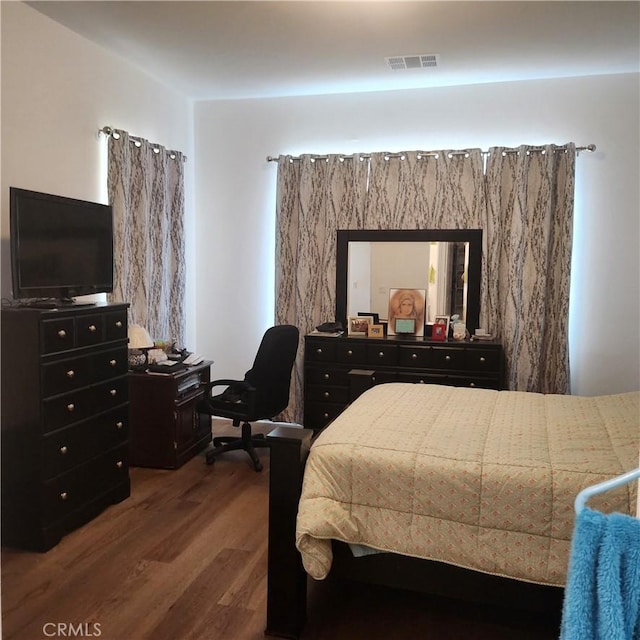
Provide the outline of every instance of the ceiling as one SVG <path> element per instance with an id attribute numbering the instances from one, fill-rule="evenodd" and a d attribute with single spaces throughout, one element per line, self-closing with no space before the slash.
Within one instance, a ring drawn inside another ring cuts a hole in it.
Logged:
<path id="1" fill-rule="evenodd" d="M 562 1 L 505 2 L 479 1 L 310 1 L 105 1 L 27 1 L 30 6 L 119 56 L 184 95 L 195 100 L 255 98 L 443 86 L 517 80 L 635 72 L 640 71 L 640 2 L 584 2 Z M 391 70 L 384 58 L 418 54 L 437 54 L 437 67 Z"/>

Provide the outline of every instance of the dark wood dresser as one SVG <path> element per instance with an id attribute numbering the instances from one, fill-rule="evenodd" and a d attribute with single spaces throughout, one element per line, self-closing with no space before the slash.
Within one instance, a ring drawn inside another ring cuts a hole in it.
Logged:
<path id="1" fill-rule="evenodd" d="M 175 373 L 159 373 L 131 372 L 130 378 L 131 440 L 131 464 L 137 466 L 176 469 L 208 445 L 212 438 L 211 419 L 209 415 L 198 415 L 195 407 L 202 397 L 204 387 L 210 380 L 210 368 L 213 361 L 204 361 L 199 364 Z"/>
<path id="2" fill-rule="evenodd" d="M 393 382 L 423 383 L 498 389 L 503 387 L 503 350 L 499 343 L 487 341 L 439 342 L 426 338 L 390 336 L 382 338 L 354 337 L 332 337 L 314 334 L 305 336 L 304 373 L 304 426 L 316 430 L 321 429 L 343 411 L 347 405 L 365 389 L 374 384 Z"/>
<path id="3" fill-rule="evenodd" d="M 127 304 L 98 304 L 45 310 L 27 307 L 2 307 L 1 393 L 2 545 L 45 551 L 56 545 L 64 534 L 93 518 L 108 505 L 130 496 L 128 453 L 128 389 Z"/>

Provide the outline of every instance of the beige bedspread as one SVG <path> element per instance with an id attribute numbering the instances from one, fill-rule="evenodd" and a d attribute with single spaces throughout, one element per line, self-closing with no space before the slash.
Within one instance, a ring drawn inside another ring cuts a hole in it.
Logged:
<path id="1" fill-rule="evenodd" d="M 446 562 L 480 571 L 538 583 L 564 585 L 574 518 L 574 500 L 579 490 L 637 467 L 640 444 L 639 392 L 590 398 L 415 384 L 393 383 L 373 387 L 341 414 L 315 441 L 308 459 L 297 521 L 297 542 L 306 571 L 317 580 L 326 577 L 332 563 L 331 538 L 377 549 Z M 599 510 L 635 513 L 637 482 L 590 499 L 588 506 Z"/>

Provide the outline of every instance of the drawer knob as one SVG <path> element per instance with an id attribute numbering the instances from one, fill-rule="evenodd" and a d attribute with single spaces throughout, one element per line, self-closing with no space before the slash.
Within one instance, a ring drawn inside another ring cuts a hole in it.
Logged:
<path id="1" fill-rule="evenodd" d="M 97 329 L 95 325 L 89 325 L 88 329 L 90 333 L 95 333 Z"/>
<path id="2" fill-rule="evenodd" d="M 324 420 L 325 419 L 328 419 L 329 418 L 329 414 L 325 412 L 323 415 Z"/>
<path id="3" fill-rule="evenodd" d="M 481 356 L 479 360 L 480 360 L 481 363 L 483 363 L 487 360 L 484 359 L 486 358 Z"/>
<path id="4" fill-rule="evenodd" d="M 324 373 L 323 377 L 325 380 L 329 380 L 330 378 L 330 377 L 329 373 Z"/>
<path id="5" fill-rule="evenodd" d="M 123 462 L 121 461 L 117 461 L 116 463 L 116 467 L 119 469 L 121 469 L 123 466 Z"/>
<path id="6" fill-rule="evenodd" d="M 325 398 L 329 398 L 330 397 L 330 393 L 327 391 L 325 391 L 323 395 L 324 395 Z"/>
<path id="7" fill-rule="evenodd" d="M 419 382 L 419 384 L 425 384 L 425 383 L 424 379 L 420 379 Z"/>
<path id="8" fill-rule="evenodd" d="M 317 354 L 320 355 L 323 353 L 323 352 L 321 348 L 317 348 L 316 351 Z"/>
<path id="9" fill-rule="evenodd" d="M 348 350 L 347 353 L 348 356 L 352 356 L 353 355 L 353 351 L 352 350 Z"/>
<path id="10" fill-rule="evenodd" d="M 384 356 L 384 352 L 380 351 L 378 354 L 378 357 L 383 358 Z"/>
<path id="11" fill-rule="evenodd" d="M 66 373 L 66 377 L 70 379 L 73 379 L 75 375 L 75 374 L 74 370 L 68 370 Z"/>
<path id="12" fill-rule="evenodd" d="M 124 426 L 122 421 L 118 421 L 115 426 L 119 430 L 121 430 L 123 427 Z"/>
<path id="13" fill-rule="evenodd" d="M 121 328 L 123 326 L 121 321 L 116 321 L 115 324 L 116 328 Z"/>
<path id="14" fill-rule="evenodd" d="M 68 450 L 67 446 L 64 446 L 64 445 L 59 448 L 59 453 L 62 455 L 66 455 L 68 451 Z"/>
<path id="15" fill-rule="evenodd" d="M 412 359 L 415 360 L 416 360 L 418 356 L 417 355 L 416 353 L 413 353 L 411 356 Z"/>
<path id="16" fill-rule="evenodd" d="M 67 337 L 66 336 L 66 331 L 62 329 L 57 332 L 58 337 L 63 338 Z"/>
<path id="17" fill-rule="evenodd" d="M 117 390 L 115 389 L 111 389 L 109 392 L 110 396 L 115 397 L 117 394 Z"/>
<path id="18" fill-rule="evenodd" d="M 112 367 L 115 367 L 117 363 L 118 362 L 114 359 L 112 359 L 109 361 L 109 365 Z"/>
<path id="19" fill-rule="evenodd" d="M 73 403 L 69 403 L 67 406 L 67 410 L 70 412 L 73 412 L 75 409 L 75 405 Z"/>
<path id="20" fill-rule="evenodd" d="M 474 387 L 476 386 L 474 382 L 471 382 L 470 385 L 470 387 Z"/>
<path id="21" fill-rule="evenodd" d="M 66 492 L 61 492 L 60 495 L 60 499 L 64 501 L 66 501 L 68 498 L 68 493 Z"/>
<path id="22" fill-rule="evenodd" d="M 450 355 L 446 355 L 445 358 L 446 361 L 450 361 L 451 360 L 451 356 Z"/>

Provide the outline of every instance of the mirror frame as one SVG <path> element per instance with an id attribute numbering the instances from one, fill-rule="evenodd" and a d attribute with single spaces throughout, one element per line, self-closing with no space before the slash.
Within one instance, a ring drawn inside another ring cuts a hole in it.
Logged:
<path id="1" fill-rule="evenodd" d="M 481 272 L 482 264 L 482 229 L 450 229 L 444 230 L 426 229 L 424 230 L 337 230 L 336 273 L 336 299 L 335 304 L 336 320 L 346 327 L 347 316 L 348 274 L 348 251 L 350 242 L 469 242 L 469 257 L 467 277 L 467 313 L 465 323 L 471 335 L 479 326 Z"/>

